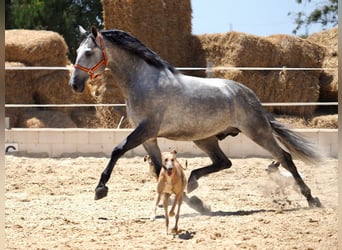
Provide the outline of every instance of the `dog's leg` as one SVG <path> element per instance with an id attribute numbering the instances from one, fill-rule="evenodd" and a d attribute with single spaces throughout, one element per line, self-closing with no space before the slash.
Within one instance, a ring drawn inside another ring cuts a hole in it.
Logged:
<path id="1" fill-rule="evenodd" d="M 174 215 L 175 217 L 175 212 L 174 212 L 177 202 L 178 204 L 178 198 L 179 200 L 178 196 L 180 195 L 176 195 L 173 202 L 171 209 L 169 213 L 169 216 L 173 217 Z"/>
<path id="2" fill-rule="evenodd" d="M 164 206 L 165 216 L 166 230 L 166 234 L 168 234 L 169 219 L 168 208 L 168 203 L 170 195 L 171 194 L 165 193 L 164 193 L 163 208 Z"/>
<path id="3" fill-rule="evenodd" d="M 155 206 L 154 206 L 152 214 L 150 218 L 151 221 L 154 221 L 156 217 L 156 212 L 158 205 L 160 201 L 161 195 L 162 194 L 158 192 L 156 198 L 155 202 Z"/>
<path id="4" fill-rule="evenodd" d="M 177 203 L 178 207 L 177 205 L 177 210 L 175 218 L 175 224 L 172 230 L 173 233 L 177 233 L 178 229 L 178 224 L 180 211 L 181 203 L 182 205 L 183 195 L 181 191 L 180 193 L 176 195 L 175 202 L 174 201 L 175 205 Z"/>

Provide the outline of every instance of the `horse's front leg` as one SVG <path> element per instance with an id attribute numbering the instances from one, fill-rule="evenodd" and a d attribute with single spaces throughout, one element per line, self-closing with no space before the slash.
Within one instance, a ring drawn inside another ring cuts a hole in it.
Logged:
<path id="1" fill-rule="evenodd" d="M 104 171 L 102 172 L 100 180 L 95 190 L 95 200 L 97 200 L 106 197 L 108 192 L 108 188 L 105 184 L 107 183 L 110 178 L 113 169 L 118 159 L 125 153 L 129 150 L 132 149 L 141 144 L 154 135 L 153 131 L 148 125 L 146 121 L 142 121 L 138 126 L 130 135 L 117 146 L 116 146 L 112 152 L 110 160 L 107 165 Z"/>

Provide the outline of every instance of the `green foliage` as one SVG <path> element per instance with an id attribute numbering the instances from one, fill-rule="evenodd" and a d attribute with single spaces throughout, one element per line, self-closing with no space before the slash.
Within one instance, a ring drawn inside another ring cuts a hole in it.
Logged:
<path id="1" fill-rule="evenodd" d="M 307 14 L 303 12 L 299 12 L 295 13 L 289 12 L 288 15 L 294 15 L 295 17 L 294 19 L 296 26 L 292 33 L 296 34 L 301 28 L 305 27 L 305 33 L 303 36 L 308 36 L 308 30 L 311 24 L 321 24 L 323 29 L 329 26 L 336 26 L 338 23 L 338 0 L 326 0 L 324 1 L 320 0 L 314 1 L 316 0 L 296 0 L 297 4 L 315 3 L 315 9 L 311 13 L 307 15 Z"/>
<path id="2" fill-rule="evenodd" d="M 102 8 L 101 0 L 6 0 L 5 4 L 6 12 L 5 18 L 6 20 L 5 29 L 28 29 L 49 30 L 57 32 L 63 36 L 69 48 L 70 52 L 69 57 L 71 61 L 74 61 L 79 40 L 78 24 L 88 28 L 93 25 L 97 26 L 99 29 L 103 29 Z"/>

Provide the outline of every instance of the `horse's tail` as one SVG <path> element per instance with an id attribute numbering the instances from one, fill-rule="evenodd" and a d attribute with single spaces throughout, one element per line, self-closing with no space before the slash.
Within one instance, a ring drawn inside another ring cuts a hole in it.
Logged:
<path id="1" fill-rule="evenodd" d="M 271 117 L 270 122 L 275 138 L 279 140 L 279 142 L 285 146 L 287 150 L 296 157 L 304 162 L 316 165 L 322 161 L 323 155 L 318 152 L 313 143 L 310 142 L 296 133 L 287 128 L 283 125 Z"/>

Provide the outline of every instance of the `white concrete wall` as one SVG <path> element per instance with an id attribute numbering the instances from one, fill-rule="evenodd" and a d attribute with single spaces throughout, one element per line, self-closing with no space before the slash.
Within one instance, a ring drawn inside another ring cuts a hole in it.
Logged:
<path id="1" fill-rule="evenodd" d="M 17 129 L 5 129 L 5 147 L 9 145 L 14 144 L 17 150 L 20 152 L 31 154 L 38 154 L 51 157 L 57 157 L 73 155 L 99 155 L 109 156 L 115 146 L 125 138 L 133 130 L 127 129 L 33 129 Z M 237 158 L 253 156 L 260 156 L 265 157 L 270 156 L 268 152 L 261 148 L 248 138 L 241 134 L 235 137 L 228 137 L 220 143 L 224 152 L 230 157 Z M 338 156 L 338 129 L 297 129 L 295 131 L 301 134 L 310 141 L 316 144 L 320 150 L 325 152 L 327 156 L 334 157 Z M 172 149 L 176 149 L 180 155 L 199 156 L 204 156 L 203 152 L 198 149 L 192 142 L 173 141 L 162 138 L 159 138 L 158 143 L 162 151 L 166 151 Z M 146 154 L 144 147 L 140 146 L 124 154 L 127 156 L 142 156 Z"/>

